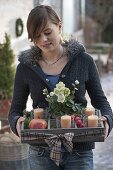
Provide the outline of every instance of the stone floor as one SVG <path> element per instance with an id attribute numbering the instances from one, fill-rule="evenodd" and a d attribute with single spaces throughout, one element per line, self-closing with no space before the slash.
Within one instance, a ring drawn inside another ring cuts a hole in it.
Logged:
<path id="1" fill-rule="evenodd" d="M 96 145 L 96 149 L 94 151 L 94 170 L 113 170 L 113 129 L 112 132 L 111 132 L 109 137 L 104 141 L 106 142 L 97 142 Z M 111 73 L 109 74 L 104 75 L 101 77 L 101 81 L 103 89 L 108 100 L 113 110 L 113 73 Z M 90 102 L 89 103 L 90 105 Z"/>
<path id="2" fill-rule="evenodd" d="M 94 170 L 113 170 L 113 129 L 110 135 L 105 141 L 106 142 L 100 142 L 96 143 L 96 149 L 94 151 Z"/>

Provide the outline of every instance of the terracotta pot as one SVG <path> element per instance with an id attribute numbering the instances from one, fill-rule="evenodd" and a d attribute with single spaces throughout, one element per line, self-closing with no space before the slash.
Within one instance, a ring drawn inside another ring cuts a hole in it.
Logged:
<path id="1" fill-rule="evenodd" d="M 11 105 L 11 99 L 6 99 L 8 100 L 1 100 L 0 103 L 0 118 L 7 118 L 8 113 Z"/>

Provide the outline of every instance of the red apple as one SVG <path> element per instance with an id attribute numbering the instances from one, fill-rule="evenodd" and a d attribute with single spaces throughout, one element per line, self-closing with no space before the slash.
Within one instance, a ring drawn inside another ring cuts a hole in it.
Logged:
<path id="1" fill-rule="evenodd" d="M 75 118 L 75 122 L 78 128 L 80 128 L 84 127 L 84 124 L 79 116 L 76 116 Z"/>
<path id="2" fill-rule="evenodd" d="M 29 128 L 32 129 L 46 129 L 47 127 L 47 122 L 43 119 L 32 119 L 29 124 Z"/>
<path id="3" fill-rule="evenodd" d="M 78 116 L 75 116 L 75 122 L 78 122 L 76 121 L 80 120 L 82 119 Z"/>

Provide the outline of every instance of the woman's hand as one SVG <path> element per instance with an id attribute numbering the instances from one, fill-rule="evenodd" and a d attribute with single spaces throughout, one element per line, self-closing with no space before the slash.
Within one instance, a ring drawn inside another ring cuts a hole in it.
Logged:
<path id="1" fill-rule="evenodd" d="M 20 127 L 22 123 L 25 119 L 24 117 L 20 117 L 17 121 L 16 127 L 18 135 L 20 136 L 21 127 L 20 129 Z"/>
<path id="2" fill-rule="evenodd" d="M 107 118 L 103 116 L 102 116 L 100 120 L 103 121 L 105 129 L 104 131 L 105 135 L 105 137 L 106 139 L 108 135 L 109 125 L 107 121 Z"/>

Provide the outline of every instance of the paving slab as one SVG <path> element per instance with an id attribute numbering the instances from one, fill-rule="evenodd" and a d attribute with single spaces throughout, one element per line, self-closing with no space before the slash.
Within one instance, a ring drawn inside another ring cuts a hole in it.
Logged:
<path id="1" fill-rule="evenodd" d="M 94 170 L 113 170 L 113 130 L 112 130 L 109 136 L 105 141 L 106 142 L 96 142 L 96 148 L 93 150 L 94 154 Z"/>

